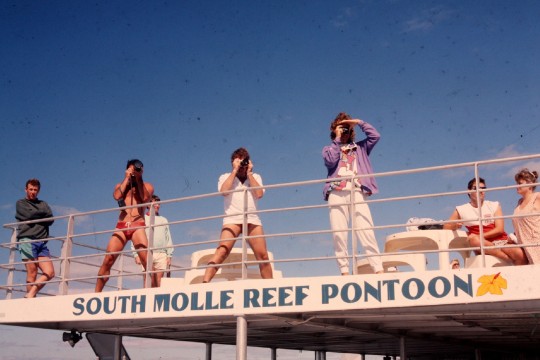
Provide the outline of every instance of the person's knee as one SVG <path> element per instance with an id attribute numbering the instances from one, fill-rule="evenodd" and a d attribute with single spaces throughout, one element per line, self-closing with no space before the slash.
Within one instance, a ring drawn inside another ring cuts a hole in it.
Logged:
<path id="1" fill-rule="evenodd" d="M 258 253 L 256 256 L 257 260 L 262 261 L 268 261 L 269 259 L 268 252 L 266 251 L 265 251 Z"/>
<path id="2" fill-rule="evenodd" d="M 48 281 L 52 280 L 55 276 L 55 273 L 54 268 L 50 270 L 48 270 L 43 272 L 43 275 L 47 278 L 47 282 Z"/>
<path id="3" fill-rule="evenodd" d="M 27 278 L 35 279 L 37 276 L 37 268 L 32 267 L 28 267 L 27 270 Z"/>
<path id="4" fill-rule="evenodd" d="M 145 249 L 141 249 L 143 250 L 139 250 L 137 253 L 142 264 L 146 264 L 146 260 L 148 256 L 148 251 Z"/>
<path id="5" fill-rule="evenodd" d="M 110 255 L 106 255 L 103 262 L 102 268 L 105 268 L 109 270 L 114 264 L 116 260 L 116 257 Z"/>
<path id="6" fill-rule="evenodd" d="M 221 260 L 222 263 L 229 255 L 231 250 L 228 247 L 221 245 L 216 249 L 216 253 L 217 257 Z"/>
<path id="7" fill-rule="evenodd" d="M 474 247 L 479 247 L 480 245 L 480 241 L 478 236 L 474 234 L 472 234 L 468 236 L 467 240 L 469 244 L 469 246 Z"/>

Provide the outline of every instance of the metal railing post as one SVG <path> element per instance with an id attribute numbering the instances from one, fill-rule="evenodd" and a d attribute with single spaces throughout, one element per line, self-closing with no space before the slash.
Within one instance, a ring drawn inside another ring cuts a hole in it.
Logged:
<path id="1" fill-rule="evenodd" d="M 350 195 L 349 214 L 351 233 L 351 242 L 352 264 L 352 274 L 357 274 L 357 255 L 358 243 L 359 239 L 356 238 L 356 203 L 355 205 L 356 197 L 356 193 L 354 177 L 350 181 L 351 191 Z"/>
<path id="2" fill-rule="evenodd" d="M 247 279 L 248 276 L 246 260 L 247 262 L 247 249 L 246 236 L 248 236 L 248 193 L 249 189 L 244 189 L 243 206 L 243 215 L 242 238 L 242 279 Z"/>
<path id="3" fill-rule="evenodd" d="M 8 274 L 6 281 L 6 299 L 12 299 L 13 289 L 12 287 L 14 278 L 15 267 L 14 263 L 17 250 L 17 227 L 12 227 L 12 233 L 10 243 L 9 266 Z"/>
<path id="4" fill-rule="evenodd" d="M 67 231 L 66 238 L 62 245 L 61 254 L 60 270 L 61 276 L 61 281 L 59 285 L 59 295 L 68 295 L 68 290 L 70 274 L 70 263 L 71 261 L 73 240 L 72 239 L 74 227 L 74 216 L 70 215 L 68 219 Z"/>
<path id="5" fill-rule="evenodd" d="M 479 164 L 475 162 L 474 166 L 474 170 L 476 185 L 476 190 L 474 195 L 476 198 L 479 212 L 478 213 L 479 232 L 480 244 L 480 255 L 482 258 L 482 267 L 485 268 L 485 257 L 484 240 L 483 217 L 482 206 L 484 205 L 478 200 L 480 200 L 479 171 Z"/>
<path id="6" fill-rule="evenodd" d="M 155 214 L 155 210 L 154 206 L 150 206 L 149 217 L 149 228 L 143 230 L 148 230 L 148 236 L 147 259 L 145 269 L 145 282 L 144 287 L 149 289 L 152 285 L 152 278 L 154 274 L 148 272 L 153 270 L 153 251 L 151 250 L 154 246 L 154 236 Z"/>
<path id="7" fill-rule="evenodd" d="M 119 276 L 117 276 L 117 289 L 119 290 L 123 290 L 123 283 L 124 263 L 124 257 L 125 259 L 124 253 L 121 253 L 119 257 L 119 268 L 117 271 L 119 272 Z M 115 268 L 114 267 L 110 269 L 112 270 L 111 271 Z"/>

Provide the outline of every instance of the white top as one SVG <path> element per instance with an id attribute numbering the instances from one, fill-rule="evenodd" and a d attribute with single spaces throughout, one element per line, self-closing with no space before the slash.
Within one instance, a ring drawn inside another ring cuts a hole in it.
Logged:
<path id="1" fill-rule="evenodd" d="M 464 220 L 469 219 L 469 221 L 463 221 L 463 225 L 468 226 L 479 226 L 478 220 L 471 220 L 475 218 L 478 219 L 480 213 L 479 209 L 474 207 L 469 203 L 455 207 L 461 218 Z M 485 226 L 490 224 L 494 224 L 495 220 L 493 218 L 495 215 L 495 213 L 499 207 L 499 202 L 495 201 L 491 201 L 485 200 L 483 203 L 481 208 L 483 221 L 481 222 Z"/>
<path id="2" fill-rule="evenodd" d="M 224 211 L 226 216 L 223 220 L 223 224 L 243 224 L 243 217 L 242 213 L 244 210 L 244 194 L 247 194 L 247 211 L 249 212 L 257 210 L 257 200 L 250 191 L 243 192 L 238 190 L 244 190 L 251 186 L 248 178 L 243 184 L 235 177 L 231 190 L 237 190 L 235 193 L 229 193 L 224 196 Z M 262 225 L 261 221 L 257 214 L 248 214 L 248 224 Z M 222 185 L 230 175 L 230 173 L 222 174 L 218 181 L 218 191 L 220 191 Z M 262 179 L 259 174 L 254 173 L 253 175 L 261 187 L 263 184 Z"/>

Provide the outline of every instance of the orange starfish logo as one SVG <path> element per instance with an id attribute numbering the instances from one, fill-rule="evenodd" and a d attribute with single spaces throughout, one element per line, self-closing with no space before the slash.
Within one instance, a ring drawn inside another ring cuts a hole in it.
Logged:
<path id="1" fill-rule="evenodd" d="M 476 296 L 482 296 L 488 293 L 495 295 L 502 295 L 503 293 L 502 289 L 507 289 L 507 280 L 502 277 L 499 273 L 491 275 L 484 275 L 479 278 L 478 282 L 482 284 L 478 288 Z"/>

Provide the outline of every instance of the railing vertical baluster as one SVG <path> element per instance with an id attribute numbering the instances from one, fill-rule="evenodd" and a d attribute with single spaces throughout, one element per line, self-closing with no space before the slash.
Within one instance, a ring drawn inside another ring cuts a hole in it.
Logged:
<path id="1" fill-rule="evenodd" d="M 125 258 L 124 253 L 121 253 L 119 257 L 119 269 L 117 270 L 119 274 L 119 275 L 117 278 L 117 286 L 118 290 L 123 290 L 123 284 L 124 264 L 124 260 Z"/>
<path id="2" fill-rule="evenodd" d="M 12 233 L 10 243 L 9 266 L 7 278 L 6 291 L 6 299 L 12 299 L 13 288 L 12 287 L 14 278 L 15 266 L 14 264 L 15 260 L 15 255 L 17 251 L 17 227 L 12 227 Z"/>
<path id="3" fill-rule="evenodd" d="M 357 274 L 357 250 L 358 246 L 357 242 L 360 240 L 355 237 L 356 231 L 356 225 L 357 227 L 356 220 L 355 212 L 356 207 L 355 200 L 356 202 L 355 185 L 355 179 L 353 175 L 350 181 L 350 188 L 351 186 L 350 195 L 349 214 L 351 233 L 351 242 L 352 264 L 352 274 Z"/>
<path id="4" fill-rule="evenodd" d="M 147 260 L 145 268 L 145 282 L 144 286 L 147 288 L 151 288 L 151 280 L 154 274 L 152 273 L 148 273 L 148 271 L 153 271 L 153 251 L 151 250 L 154 246 L 154 236 L 155 214 L 155 210 L 154 206 L 150 206 L 149 222 L 148 226 L 149 224 L 148 233 Z"/>
<path id="5" fill-rule="evenodd" d="M 248 228 L 247 230 L 248 224 L 248 188 L 243 191 L 244 196 L 243 199 L 243 215 L 242 238 L 242 279 L 246 279 L 248 275 L 246 262 L 247 260 L 247 251 L 246 236 L 248 236 Z"/>
<path id="6" fill-rule="evenodd" d="M 61 274 L 61 281 L 59 285 L 59 295 L 67 295 L 70 275 L 70 267 L 72 252 L 72 245 L 73 239 L 72 239 L 74 227 L 74 216 L 70 215 L 68 219 L 67 231 L 66 238 L 62 245 L 61 254 L 60 270 Z"/>

